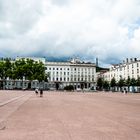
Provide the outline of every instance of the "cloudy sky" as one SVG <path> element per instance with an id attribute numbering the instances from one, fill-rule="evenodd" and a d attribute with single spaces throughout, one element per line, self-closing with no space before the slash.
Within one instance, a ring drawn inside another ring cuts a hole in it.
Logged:
<path id="1" fill-rule="evenodd" d="M 95 58 L 98 57 L 101 64 L 107 64 L 119 62 L 127 57 L 140 57 L 140 0 L 0 0 L 0 57 L 32 56 L 41 56 L 58 58 L 69 57 L 79 57 L 85 60 L 95 61 Z"/>

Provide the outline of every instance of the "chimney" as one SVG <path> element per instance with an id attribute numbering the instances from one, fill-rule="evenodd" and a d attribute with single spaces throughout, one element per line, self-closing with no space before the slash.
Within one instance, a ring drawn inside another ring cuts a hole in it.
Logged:
<path id="1" fill-rule="evenodd" d="M 135 63 L 137 60 L 137 58 L 134 58 Z"/>
<path id="2" fill-rule="evenodd" d="M 126 58 L 126 63 L 128 63 L 128 58 Z"/>
<path id="3" fill-rule="evenodd" d="M 98 58 L 96 58 L 96 67 L 98 67 Z"/>

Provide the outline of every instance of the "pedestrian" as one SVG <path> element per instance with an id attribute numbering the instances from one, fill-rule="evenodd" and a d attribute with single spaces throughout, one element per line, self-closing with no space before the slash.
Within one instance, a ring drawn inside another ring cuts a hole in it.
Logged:
<path id="1" fill-rule="evenodd" d="M 127 94 L 127 91 L 125 87 L 124 90 L 124 94 Z"/>
<path id="2" fill-rule="evenodd" d="M 36 88 L 35 91 L 36 95 L 38 95 L 38 88 Z"/>
<path id="3" fill-rule="evenodd" d="M 40 89 L 40 97 L 43 97 L 43 89 Z"/>

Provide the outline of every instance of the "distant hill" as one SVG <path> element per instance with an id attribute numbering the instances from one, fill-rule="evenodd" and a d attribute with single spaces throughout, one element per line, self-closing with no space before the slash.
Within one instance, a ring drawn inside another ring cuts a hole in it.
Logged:
<path id="1" fill-rule="evenodd" d="M 68 57 L 45 57 L 46 59 L 46 61 L 55 62 L 65 62 L 71 59 Z"/>
<path id="2" fill-rule="evenodd" d="M 99 72 L 103 70 L 109 71 L 109 68 L 104 68 L 97 66 L 96 68 L 96 72 Z"/>

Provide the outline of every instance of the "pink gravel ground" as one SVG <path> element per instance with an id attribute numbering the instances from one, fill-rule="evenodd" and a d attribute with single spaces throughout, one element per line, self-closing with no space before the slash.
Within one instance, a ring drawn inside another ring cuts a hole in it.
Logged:
<path id="1" fill-rule="evenodd" d="M 65 92 L 49 92 L 45 91 L 43 98 L 37 96 L 30 91 L 25 91 L 19 95 L 27 93 L 27 95 L 0 108 L 0 117 L 2 128 L 0 131 L 0 140 L 140 140 L 140 94 L 129 94 L 125 95 L 120 93 L 109 93 L 99 92 L 95 93 Z M 18 94 L 15 90 L 13 94 Z M 8 92 L 13 92 L 12 90 Z M 2 96 L 0 93 L 0 98 Z"/>

